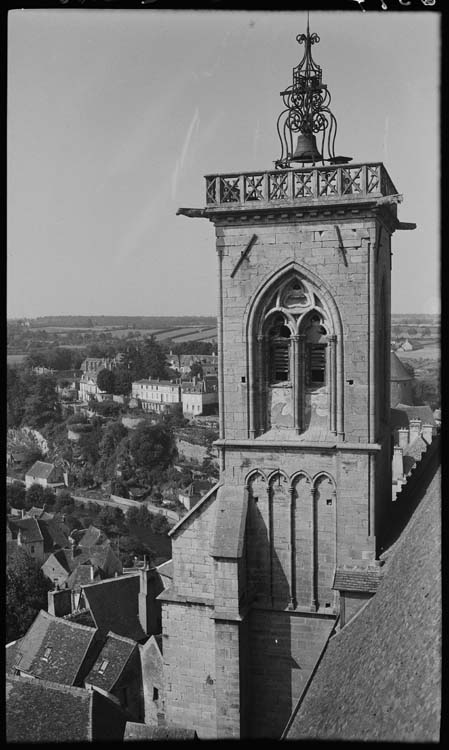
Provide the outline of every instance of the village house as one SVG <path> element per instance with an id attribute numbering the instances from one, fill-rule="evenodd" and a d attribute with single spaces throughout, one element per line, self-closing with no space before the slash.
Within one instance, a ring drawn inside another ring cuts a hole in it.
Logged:
<path id="1" fill-rule="evenodd" d="M 44 537 L 40 528 L 39 524 L 35 518 L 8 518 L 6 526 L 7 557 L 11 556 L 19 549 L 23 550 L 38 564 L 42 564 L 45 558 L 44 549 Z"/>
<path id="2" fill-rule="evenodd" d="M 192 482 L 184 489 L 179 491 L 178 498 L 181 503 L 190 511 L 211 488 L 211 484 L 209 481 L 197 479 Z"/>
<path id="3" fill-rule="evenodd" d="M 171 351 L 167 361 L 172 369 L 179 372 L 183 376 L 190 376 L 192 365 L 197 365 L 201 366 L 201 375 L 218 375 L 218 359 L 217 354 L 214 353 L 210 355 L 200 354 L 175 354 Z"/>
<path id="4" fill-rule="evenodd" d="M 32 484 L 38 484 L 44 488 L 49 488 L 54 489 L 65 486 L 64 475 L 61 467 L 55 465 L 55 464 L 38 460 L 28 470 L 25 475 L 25 486 L 27 490 Z"/>
<path id="5" fill-rule="evenodd" d="M 216 375 L 206 375 L 201 378 L 194 377 L 192 382 L 182 382 L 182 407 L 183 415 L 187 418 L 213 414 L 218 412 L 218 380 Z"/>
<path id="6" fill-rule="evenodd" d="M 161 633 L 161 608 L 157 597 L 169 580 L 169 570 L 160 570 L 146 565 L 141 569 L 95 582 L 81 583 L 76 597 L 65 587 L 48 592 L 48 611 L 58 617 L 69 617 L 74 621 L 79 621 L 98 628 L 105 637 L 109 631 L 143 644 L 149 636 Z"/>
<path id="7" fill-rule="evenodd" d="M 148 379 L 144 379 L 132 382 L 132 398 L 138 400 L 141 406 L 144 411 L 160 413 L 170 411 L 180 411 L 182 402 L 181 397 L 181 387 L 179 383 L 170 380 Z"/>
<path id="8" fill-rule="evenodd" d="M 91 525 L 88 529 L 72 530 L 65 545 L 48 556 L 41 568 L 45 576 L 57 587 L 63 586 L 69 589 L 75 602 L 79 596 L 83 584 L 121 574 L 123 569 L 121 562 L 104 533 L 95 527 Z"/>
<path id="9" fill-rule="evenodd" d="M 96 358 L 95 357 L 87 358 L 81 363 L 81 377 L 79 383 L 79 389 L 78 394 L 80 402 L 88 402 L 91 398 L 100 401 L 111 397 L 107 393 L 99 388 L 97 384 L 97 379 L 99 372 L 105 369 L 112 370 L 123 360 L 123 353 L 119 353 L 113 358 L 108 358 L 104 357 Z"/>

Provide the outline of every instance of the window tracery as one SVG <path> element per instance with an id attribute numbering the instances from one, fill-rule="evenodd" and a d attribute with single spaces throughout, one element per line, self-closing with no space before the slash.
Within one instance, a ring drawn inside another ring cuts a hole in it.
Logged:
<path id="1" fill-rule="evenodd" d="M 312 417 L 318 416 L 322 421 L 327 408 L 327 428 L 332 429 L 334 420 L 330 418 L 331 392 L 335 387 L 335 357 L 334 350 L 335 338 L 332 322 L 316 288 L 295 271 L 269 291 L 260 305 L 254 322 L 256 328 L 253 332 L 255 371 L 253 377 L 254 387 L 253 420 L 257 420 L 257 435 L 265 432 L 272 427 L 294 428 L 298 433 L 308 428 Z"/>

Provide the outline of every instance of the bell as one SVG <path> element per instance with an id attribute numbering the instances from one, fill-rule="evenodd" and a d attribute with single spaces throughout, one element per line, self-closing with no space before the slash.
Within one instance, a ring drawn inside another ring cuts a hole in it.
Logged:
<path id="1" fill-rule="evenodd" d="M 322 161 L 323 156 L 318 152 L 315 135 L 311 133 L 303 134 L 298 136 L 296 149 L 290 161 L 308 162 Z"/>

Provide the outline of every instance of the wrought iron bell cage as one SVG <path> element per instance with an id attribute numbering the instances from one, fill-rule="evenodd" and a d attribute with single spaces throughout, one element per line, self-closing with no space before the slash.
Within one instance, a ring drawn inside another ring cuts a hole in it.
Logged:
<path id="1" fill-rule="evenodd" d="M 306 45 L 302 60 L 293 70 L 293 83 L 281 93 L 285 108 L 278 117 L 277 129 L 281 145 L 281 156 L 275 163 L 276 168 L 290 168 L 291 162 L 308 163 L 346 163 L 352 158 L 335 155 L 335 141 L 337 129 L 337 121 L 330 109 L 331 96 L 326 84 L 322 83 L 322 68 L 312 59 L 311 46 L 320 41 L 320 37 L 315 33 L 311 33 L 307 22 L 307 33 L 296 36 L 297 43 Z M 296 149 L 293 142 L 295 134 L 298 136 Z M 317 135 L 320 141 L 317 145 Z"/>

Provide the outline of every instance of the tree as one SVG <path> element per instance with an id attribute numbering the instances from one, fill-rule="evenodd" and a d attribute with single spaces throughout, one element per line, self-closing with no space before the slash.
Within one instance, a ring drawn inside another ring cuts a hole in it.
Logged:
<path id="1" fill-rule="evenodd" d="M 60 411 L 56 393 L 56 379 L 52 376 L 35 376 L 30 392 L 25 400 L 22 423 L 27 426 L 39 428 L 60 420 Z"/>
<path id="2" fill-rule="evenodd" d="M 51 508 L 55 505 L 56 497 L 55 492 L 49 487 L 45 487 L 43 491 L 42 498 L 42 503 L 44 508 Z"/>
<path id="3" fill-rule="evenodd" d="M 115 378 L 114 393 L 118 395 L 128 395 L 131 391 L 131 385 L 133 379 L 130 372 L 127 368 L 123 366 L 118 366 L 114 371 Z"/>
<path id="4" fill-rule="evenodd" d="M 44 489 L 40 484 L 34 483 L 26 490 L 25 505 L 28 509 L 34 506 L 37 507 L 43 507 L 43 499 Z"/>
<path id="5" fill-rule="evenodd" d="M 8 484 L 6 488 L 7 501 L 7 505 L 11 508 L 16 508 L 20 509 L 25 507 L 25 487 L 18 483 L 14 482 L 13 484 Z"/>
<path id="6" fill-rule="evenodd" d="M 101 416 L 106 417 L 117 417 L 121 410 L 121 405 L 113 401 L 107 400 L 108 401 L 99 402 L 95 404 L 95 413 Z"/>
<path id="7" fill-rule="evenodd" d="M 132 534 L 133 535 L 120 536 L 119 543 L 119 557 L 123 565 L 129 567 L 133 565 L 136 557 L 139 558 L 146 556 L 151 564 L 156 558 L 156 552 L 150 547 L 139 539 L 136 535 Z"/>
<path id="8" fill-rule="evenodd" d="M 152 523 L 151 527 L 154 533 L 161 534 L 166 534 L 170 529 L 170 524 L 165 516 L 156 514 Z"/>
<path id="9" fill-rule="evenodd" d="M 200 362 L 193 362 L 190 368 L 190 374 L 192 378 L 197 376 L 201 378 L 203 377 L 203 368 Z"/>
<path id="10" fill-rule="evenodd" d="M 154 514 L 150 512 L 145 505 L 141 505 L 138 507 L 131 507 L 126 514 L 126 522 L 129 529 L 136 526 L 140 528 L 151 528 L 154 521 Z"/>
<path id="11" fill-rule="evenodd" d="M 114 392 L 115 377 L 113 371 L 105 368 L 99 371 L 97 377 L 97 385 L 100 390 L 110 394 Z"/>
<path id="12" fill-rule="evenodd" d="M 111 482 L 111 494 L 116 496 L 121 497 L 126 499 L 129 498 L 129 491 L 127 485 L 120 479 L 113 479 Z"/>
<path id="13" fill-rule="evenodd" d="M 150 471 L 157 469 L 161 470 L 167 468 L 171 463 L 176 451 L 174 440 L 171 432 L 167 427 L 160 423 L 152 425 L 147 422 L 143 422 L 138 425 L 129 441 L 130 451 L 136 467 Z"/>
<path id="14" fill-rule="evenodd" d="M 18 639 L 24 635 L 41 609 L 47 610 L 47 593 L 52 584 L 45 577 L 40 569 L 31 556 L 22 549 L 18 548 L 8 560 L 6 574 L 6 638 L 8 642 Z"/>

